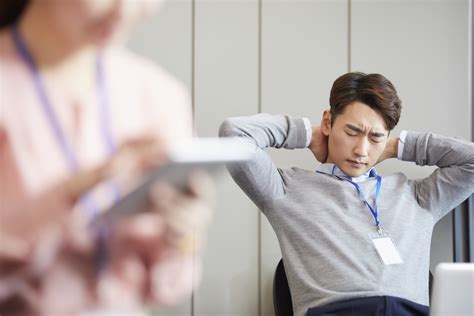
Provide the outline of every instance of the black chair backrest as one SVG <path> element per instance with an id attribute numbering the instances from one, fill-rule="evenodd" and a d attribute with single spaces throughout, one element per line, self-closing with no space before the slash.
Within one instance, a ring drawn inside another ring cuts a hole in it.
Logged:
<path id="1" fill-rule="evenodd" d="M 275 271 L 273 283 L 273 300 L 274 304 L 275 316 L 293 316 L 293 306 L 289 287 L 284 266 L 283 261 L 281 258 Z"/>
<path id="2" fill-rule="evenodd" d="M 431 271 L 429 271 L 429 300 L 431 304 L 432 289 L 433 285 L 433 275 Z"/>

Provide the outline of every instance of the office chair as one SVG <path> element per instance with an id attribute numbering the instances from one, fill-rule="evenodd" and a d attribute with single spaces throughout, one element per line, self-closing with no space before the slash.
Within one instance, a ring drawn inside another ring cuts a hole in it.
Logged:
<path id="1" fill-rule="evenodd" d="M 275 316 L 293 316 L 293 309 L 292 300 L 288 283 L 282 259 L 280 259 L 275 271 L 274 275 L 273 286 L 273 297 Z"/>
<path id="2" fill-rule="evenodd" d="M 293 308 L 291 295 L 284 267 L 283 261 L 281 258 L 278 263 L 274 274 L 273 285 L 273 297 L 275 316 L 293 316 Z M 429 296 L 431 301 L 432 284 L 433 282 L 433 276 L 430 270 L 429 273 Z"/>

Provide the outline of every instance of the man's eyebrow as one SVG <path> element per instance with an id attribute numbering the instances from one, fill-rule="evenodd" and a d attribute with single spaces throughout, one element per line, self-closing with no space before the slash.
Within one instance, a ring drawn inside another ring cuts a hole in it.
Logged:
<path id="1" fill-rule="evenodd" d="M 384 137 L 385 135 L 384 133 L 376 132 L 371 132 L 370 134 L 375 137 Z"/>
<path id="2" fill-rule="evenodd" d="M 360 128 L 351 124 L 346 124 L 346 127 L 354 131 L 359 133 L 363 133 L 364 131 Z M 385 135 L 384 133 L 378 132 L 371 132 L 370 135 L 376 137 L 384 137 Z"/>
<path id="3" fill-rule="evenodd" d="M 363 130 L 360 128 L 356 126 L 350 124 L 346 124 L 346 128 L 347 127 L 352 130 L 356 132 L 363 133 Z"/>

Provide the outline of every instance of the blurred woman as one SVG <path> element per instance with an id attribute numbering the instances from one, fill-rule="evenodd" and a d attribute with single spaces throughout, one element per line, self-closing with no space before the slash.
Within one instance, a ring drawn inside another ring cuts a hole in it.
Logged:
<path id="1" fill-rule="evenodd" d="M 146 303 L 161 305 L 173 304 L 191 291 L 197 279 L 192 271 L 199 271 L 199 260 L 196 261 L 209 211 L 208 194 L 199 180 L 191 179 L 187 192 L 182 192 L 165 185 L 155 187 L 150 197 L 150 212 L 132 217 L 96 231 L 91 230 L 88 223 L 96 214 L 117 200 L 131 183 L 164 160 L 168 146 L 191 137 L 190 100 L 182 85 L 157 65 L 127 50 L 122 44 L 131 28 L 159 5 L 158 1 L 110 0 L 1 0 L 0 9 L 0 315 L 75 315 L 86 309 L 107 308 L 129 310 Z"/>

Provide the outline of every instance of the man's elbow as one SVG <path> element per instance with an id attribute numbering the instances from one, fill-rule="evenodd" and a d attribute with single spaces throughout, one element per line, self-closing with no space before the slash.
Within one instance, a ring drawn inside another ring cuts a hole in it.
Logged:
<path id="1" fill-rule="evenodd" d="M 233 118 L 228 118 L 224 120 L 220 126 L 219 131 L 219 137 L 232 137 L 239 136 L 239 130 L 236 124 L 235 123 Z"/>

